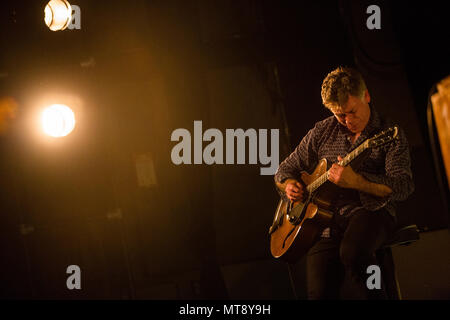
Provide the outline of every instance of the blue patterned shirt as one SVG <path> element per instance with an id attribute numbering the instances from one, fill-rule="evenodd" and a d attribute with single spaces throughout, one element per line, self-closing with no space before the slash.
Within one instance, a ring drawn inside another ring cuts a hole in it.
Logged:
<path id="1" fill-rule="evenodd" d="M 309 131 L 296 148 L 280 165 L 274 177 L 275 181 L 281 183 L 290 177 L 299 180 L 301 171 L 311 173 L 317 165 L 319 160 L 323 158 L 327 159 L 328 169 L 331 167 L 332 163 L 336 163 L 338 155 L 343 157 L 354 149 L 368 138 L 389 127 L 394 125 L 388 121 L 382 118 L 372 106 L 370 118 L 368 123 L 356 141 L 352 144 L 350 139 L 351 133 L 346 127 L 340 124 L 333 115 L 319 122 Z M 359 191 L 354 193 L 359 194 L 359 199 L 355 199 L 335 209 L 342 215 L 347 215 L 362 207 L 370 211 L 376 211 L 384 207 L 395 218 L 395 202 L 404 200 L 413 192 L 414 188 L 410 166 L 410 157 L 408 143 L 403 130 L 399 129 L 399 139 L 385 148 L 370 149 L 370 154 L 355 171 L 363 176 L 366 180 L 376 183 L 385 185 L 391 188 L 392 192 L 389 196 L 381 198 Z"/>

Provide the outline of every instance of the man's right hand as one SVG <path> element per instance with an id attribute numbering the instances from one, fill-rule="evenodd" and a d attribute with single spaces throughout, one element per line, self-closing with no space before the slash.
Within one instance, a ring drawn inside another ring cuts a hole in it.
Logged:
<path id="1" fill-rule="evenodd" d="M 286 183 L 285 192 L 288 199 L 294 202 L 295 202 L 303 200 L 304 193 L 304 189 L 303 185 L 299 182 L 295 180 L 288 180 Z"/>

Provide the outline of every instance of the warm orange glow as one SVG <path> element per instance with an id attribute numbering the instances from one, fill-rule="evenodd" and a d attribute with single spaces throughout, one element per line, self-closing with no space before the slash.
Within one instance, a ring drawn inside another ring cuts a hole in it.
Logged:
<path id="1" fill-rule="evenodd" d="M 17 107 L 17 102 L 12 98 L 8 97 L 4 97 L 0 99 L 0 133 L 1 133 L 5 132 L 8 128 L 10 121 L 16 117 Z"/>

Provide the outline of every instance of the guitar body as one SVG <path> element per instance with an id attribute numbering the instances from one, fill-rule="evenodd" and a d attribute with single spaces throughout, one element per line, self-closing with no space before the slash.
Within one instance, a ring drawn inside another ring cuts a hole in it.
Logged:
<path id="1" fill-rule="evenodd" d="M 272 255 L 285 261 L 293 263 L 306 254 L 309 250 L 319 238 L 323 229 L 329 226 L 333 215 L 332 210 L 332 197 L 335 193 L 335 191 L 331 183 L 327 187 L 322 190 L 308 203 L 297 202 L 293 204 L 292 210 L 301 210 L 306 206 L 304 215 L 300 222 L 295 224 L 291 223 L 287 214 L 288 201 L 280 200 L 275 214 L 275 218 L 274 222 L 277 223 L 277 228 L 271 233 L 270 246 Z M 306 186 L 311 183 L 327 171 L 327 164 L 326 159 L 322 159 L 310 176 L 307 172 L 302 172 L 301 179 Z"/>

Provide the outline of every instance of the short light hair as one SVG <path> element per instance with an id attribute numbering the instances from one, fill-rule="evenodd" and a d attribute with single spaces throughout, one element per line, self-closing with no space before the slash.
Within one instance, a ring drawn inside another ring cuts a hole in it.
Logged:
<path id="1" fill-rule="evenodd" d="M 362 98 L 367 88 L 364 80 L 360 72 L 355 69 L 346 67 L 338 67 L 338 68 L 330 72 L 323 81 L 321 91 L 322 101 L 325 107 L 331 110 L 341 107 L 347 102 L 349 95 Z"/>

